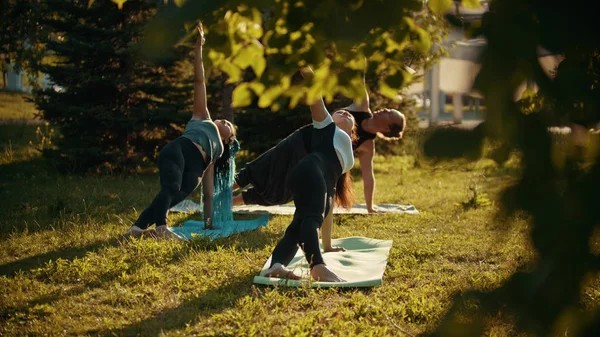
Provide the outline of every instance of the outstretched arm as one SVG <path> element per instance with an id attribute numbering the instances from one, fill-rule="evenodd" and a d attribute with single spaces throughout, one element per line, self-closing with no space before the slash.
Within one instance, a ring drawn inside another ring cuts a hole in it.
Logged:
<path id="1" fill-rule="evenodd" d="M 203 45 L 205 40 L 202 25 L 199 23 L 197 28 L 198 36 L 194 49 L 195 54 L 194 63 L 194 86 L 193 119 L 211 119 L 207 106 L 205 75 L 202 54 Z"/>
<path id="2" fill-rule="evenodd" d="M 373 169 L 373 159 L 375 151 L 374 140 L 367 140 L 357 149 L 356 153 L 358 158 L 360 162 L 360 166 L 364 189 L 364 195 L 367 208 L 369 213 L 374 213 L 375 211 L 373 207 L 373 199 L 375 187 L 375 179 Z"/>
<path id="3" fill-rule="evenodd" d="M 317 122 L 322 122 L 328 117 L 329 113 L 325 105 L 322 96 L 314 102 L 309 102 L 309 106 L 311 111 L 312 119 Z M 301 68 L 301 74 L 306 78 L 312 78 L 314 74 L 313 70 L 310 68 Z"/>
<path id="4" fill-rule="evenodd" d="M 363 87 L 364 91 L 363 96 L 358 98 L 354 100 L 352 104 L 344 108 L 344 109 L 352 111 L 370 112 L 370 103 L 366 85 L 365 77 L 366 73 L 366 67 L 367 61 L 365 58 L 365 71 L 363 74 Z"/>
<path id="5" fill-rule="evenodd" d="M 352 111 L 369 112 L 370 112 L 370 103 L 368 94 L 365 81 L 364 80 L 364 75 L 363 77 L 364 90 L 364 94 L 361 98 L 355 99 L 353 103 L 346 107 L 344 109 Z"/>
<path id="6" fill-rule="evenodd" d="M 333 247 L 331 244 L 332 233 L 333 223 L 333 211 L 331 210 L 325 218 L 321 227 L 321 231 L 322 243 L 324 252 L 332 252 L 345 251 L 345 249 L 341 247 Z"/>

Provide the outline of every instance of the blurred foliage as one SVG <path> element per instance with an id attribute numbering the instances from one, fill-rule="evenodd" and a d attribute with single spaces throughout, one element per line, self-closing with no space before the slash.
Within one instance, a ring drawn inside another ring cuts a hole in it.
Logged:
<path id="1" fill-rule="evenodd" d="M 567 4 L 561 1 L 491 0 L 489 11 L 483 17 L 481 29 L 488 43 L 481 59 L 482 67 L 474 87 L 485 96 L 488 109 L 486 122 L 474 131 L 455 131 L 439 130 L 426 141 L 426 152 L 437 157 L 464 156 L 467 149 L 479 147 L 485 136 L 501 144 L 492 156 L 503 162 L 514 149 L 520 151 L 523 169 L 520 181 L 505 191 L 503 200 L 504 216 L 525 212 L 531 215 L 531 240 L 538 254 L 537 264 L 517 272 L 500 287 L 491 291 L 474 291 L 457 295 L 452 306 L 437 328 L 427 335 L 434 336 L 479 336 L 485 334 L 487 318 L 499 313 L 516 324 L 519 331 L 534 336 L 600 336 L 600 309 L 586 311 L 581 302 L 581 290 L 591 277 L 597 277 L 600 266 L 600 257 L 592 251 L 590 239 L 598 229 L 599 215 L 600 157 L 598 146 L 578 139 L 587 135 L 576 132 L 576 125 L 591 127 L 599 122 L 600 95 L 598 85 L 600 70 L 600 39 L 598 35 L 600 24 L 594 14 L 595 2 L 586 0 L 571 1 Z M 568 153 L 562 158 L 557 158 L 553 149 L 557 145 L 549 131 L 550 126 L 567 124 L 575 127 L 568 137 L 568 144 L 562 148 Z M 555 71 L 548 76 L 543 70 L 538 60 L 540 47 L 564 57 Z M 539 86 L 537 94 L 528 89 L 518 103 L 513 98 L 517 87 L 526 80 Z"/>
<path id="2" fill-rule="evenodd" d="M 39 4 L 43 9 L 43 15 L 38 18 L 39 22 L 49 33 L 43 41 L 47 51 L 60 61 L 50 64 L 43 64 L 38 69 L 49 75 L 55 86 L 35 93 L 35 101 L 43 119 L 58 126 L 60 137 L 54 143 L 56 147 L 44 148 L 44 152 L 63 171 L 69 172 L 104 171 L 110 172 L 131 169 L 145 162 L 153 162 L 158 148 L 181 133 L 183 124 L 189 117 L 189 111 L 192 77 L 181 62 L 189 50 L 174 50 L 172 54 L 179 56 L 153 64 L 142 59 L 136 45 L 148 20 L 153 17 L 157 8 L 156 2 L 128 0 L 119 11 L 115 3 L 107 0 L 98 0 L 89 5 L 87 1 L 56 1 Z"/>
<path id="3" fill-rule="evenodd" d="M 235 122 L 239 127 L 238 134 L 245 152 L 254 155 L 262 153 L 298 128 L 310 122 L 308 111 L 304 104 L 297 106 L 308 94 L 308 101 L 322 93 L 326 98 L 330 111 L 346 106 L 363 93 L 363 74 L 366 78 L 373 111 L 385 107 L 396 108 L 411 115 L 410 123 L 416 122 L 416 115 L 402 108 L 411 105 L 399 99 L 401 92 L 411 81 L 422 80 L 411 70 L 429 68 L 443 52 L 443 48 L 431 49 L 432 44 L 438 44 L 447 35 L 447 25 L 440 14 L 430 11 L 417 0 L 356 2 L 349 5 L 334 1 L 254 1 L 246 2 L 232 1 L 217 3 L 210 1 L 185 2 L 181 8 L 171 8 L 161 11 L 148 27 L 148 33 L 141 45 L 146 55 L 159 59 L 166 55 L 162 50 L 171 44 L 188 45 L 193 42 L 193 33 L 181 38 L 179 27 L 192 27 L 195 20 L 201 19 L 207 33 L 207 43 L 205 47 L 205 64 L 211 73 L 221 73 L 228 83 L 236 84 L 233 94 L 233 103 L 236 108 Z M 316 79 L 309 84 L 297 75 L 298 68 L 309 65 L 316 71 Z M 391 6 L 398 11 L 382 15 L 379 6 Z M 379 16 L 383 21 L 371 19 Z"/>
<path id="4" fill-rule="evenodd" d="M 223 89 L 227 85 L 236 85 L 232 95 L 234 105 L 237 109 L 235 121 L 239 126 L 243 149 L 255 154 L 264 151 L 300 126 L 310 122 L 303 107 L 295 108 L 303 97 L 313 99 L 322 92 L 326 97 L 331 108 L 345 106 L 351 103 L 351 99 L 362 94 L 362 77 L 365 70 L 373 111 L 386 106 L 404 111 L 405 104 L 398 99 L 399 90 L 420 77 L 412 75 L 412 69 L 428 68 L 442 54 L 442 49 L 431 50 L 432 44 L 438 44 L 447 33 L 447 25 L 439 13 L 429 11 L 420 0 L 357 2 L 350 5 L 333 1 L 275 1 L 253 1 L 243 4 L 239 1 L 167 1 L 162 3 L 155 1 L 82 1 L 66 2 L 88 12 L 81 12 L 83 21 L 100 6 L 110 11 L 125 13 L 135 4 L 142 3 L 158 10 L 157 15 L 144 30 L 146 38 L 139 43 L 129 43 L 141 53 L 134 55 L 132 49 L 120 49 L 131 56 L 129 64 L 142 65 L 143 61 L 134 58 L 139 54 L 160 64 L 172 63 L 173 59 L 181 59 L 180 47 L 193 44 L 193 23 L 199 19 L 203 21 L 207 35 L 204 61 L 209 74 L 208 89 L 209 107 L 214 116 L 232 119 L 224 105 L 230 100 Z M 31 36 L 47 59 L 49 54 L 54 61 L 42 69 L 61 69 L 61 51 L 48 50 L 46 40 L 56 43 L 72 34 L 65 27 L 57 28 L 44 21 L 52 11 L 44 10 L 45 6 L 61 7 L 60 2 L 46 5 L 32 0 L 24 2 L 28 6 L 13 4 L 13 14 L 24 12 L 17 7 L 24 7 L 37 14 L 19 19 L 24 22 L 19 36 Z M 299 66 L 311 65 L 317 73 L 316 80 L 309 86 L 301 80 L 291 81 Z M 138 146 L 128 148 L 129 155 L 116 160 L 112 166 L 130 165 L 132 157 L 148 158 L 149 151 Z M 113 157 L 100 158 L 101 152 L 114 153 L 114 147 L 94 143 L 92 147 L 97 148 L 96 159 L 82 166 L 94 166 Z M 105 102 L 112 107 L 121 105 L 110 101 L 118 96 L 105 97 Z M 395 12 L 380 13 L 380 6 L 391 6 Z M 56 21 L 64 14 L 55 12 L 48 22 Z M 44 34 L 28 34 L 32 26 Z M 66 96 L 62 93 L 56 94 L 46 91 L 45 96 Z M 82 77 L 90 78 L 97 75 L 80 73 Z M 91 29 L 82 34 L 94 34 L 98 31 Z M 133 73 L 121 73 L 123 79 Z M 82 125 L 78 125 L 78 130 L 87 130 Z M 136 122 L 142 123 L 143 113 Z M 109 20 L 103 20 L 103 24 L 110 25 Z M 277 110 L 278 114 L 272 114 L 269 110 Z M 39 104 L 45 101 L 40 95 Z M 41 68 L 37 60 L 36 70 Z M 118 152 L 125 153 L 123 146 Z M 65 162 L 73 163 L 72 157 Z M 145 17 L 139 24 L 145 24 Z M 257 118 L 264 122 L 256 123 Z M 51 119 L 50 113 L 44 115 Z"/>
<path id="5" fill-rule="evenodd" d="M 252 0 L 248 1 L 187 1 L 179 8 L 161 11 L 149 26 L 147 37 L 142 45 L 147 55 L 157 58 L 164 56 L 163 49 L 170 45 L 191 43 L 192 33 L 180 39 L 179 28 L 187 24 L 190 28 L 195 20 L 201 19 L 207 31 L 206 64 L 227 74 L 229 83 L 238 83 L 233 94 L 233 104 L 239 108 L 255 104 L 259 108 L 268 108 L 274 111 L 287 107 L 294 108 L 306 95 L 309 102 L 322 94 L 330 104 L 338 94 L 351 98 L 359 97 L 363 91 L 362 77 L 367 60 L 368 77 L 377 79 L 369 82 L 369 89 L 391 99 L 397 99 L 398 90 L 412 81 L 413 77 L 407 66 L 419 68 L 436 60 L 430 48 L 445 36 L 444 23 L 440 15 L 427 9 L 420 0 L 390 0 L 342 2 L 333 0 L 277 1 Z M 292 83 L 292 75 L 302 66 L 311 66 L 315 72 L 313 80 L 308 83 Z M 251 78 L 246 77 L 248 69 L 252 74 Z"/>

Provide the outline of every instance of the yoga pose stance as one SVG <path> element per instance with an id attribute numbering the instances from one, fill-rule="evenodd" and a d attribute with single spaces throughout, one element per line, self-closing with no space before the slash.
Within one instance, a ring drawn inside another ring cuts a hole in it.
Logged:
<path id="1" fill-rule="evenodd" d="M 252 187 L 235 196 L 233 201 L 234 205 L 248 204 L 273 205 L 286 204 L 292 200 L 292 193 L 287 183 L 292 170 L 299 161 L 306 155 L 310 148 L 311 136 L 313 128 L 310 124 L 297 130 L 289 136 L 254 160 L 247 164 L 238 174 L 236 178 L 236 188 L 243 188 L 251 183 Z M 382 109 L 372 113 L 369 107 L 369 98 L 365 87 L 364 97 L 356 101 L 344 109 L 352 114 L 355 119 L 357 127 L 357 140 L 353 143 L 354 155 L 359 159 L 364 188 L 364 195 L 367 208 L 369 213 L 378 212 L 374 205 L 375 179 L 373 169 L 373 159 L 375 152 L 375 137 L 379 137 L 388 140 L 402 139 L 405 130 L 406 120 L 404 115 L 395 109 Z"/>
<path id="2" fill-rule="evenodd" d="M 351 114 L 343 109 L 330 115 L 325 106 L 322 97 L 310 105 L 313 122 L 310 149 L 307 155 L 300 160 L 291 172 L 289 183 L 296 209 L 291 223 L 286 230 L 284 236 L 276 246 L 272 254 L 271 264 L 264 276 L 283 278 L 300 279 L 294 273 L 286 268 L 295 255 L 300 245 L 311 268 L 311 277 L 317 281 L 340 282 L 344 281 L 325 266 L 319 245 L 319 229 L 321 229 L 324 251 L 343 251 L 343 248 L 331 246 L 331 236 L 333 221 L 332 215 L 334 194 L 337 203 L 345 207 L 352 207 L 352 192 L 348 172 L 354 164 L 351 138 L 355 131 L 355 121 Z M 312 76 L 312 70 L 304 69 L 302 73 L 306 76 Z"/>
<path id="3" fill-rule="evenodd" d="M 228 151 L 236 136 L 236 130 L 233 124 L 226 120 L 218 120 L 212 121 L 207 106 L 205 77 L 202 56 L 202 48 L 204 44 L 204 33 L 200 23 L 197 28 L 199 34 L 195 46 L 193 115 L 186 127 L 184 134 L 167 144 L 159 153 L 158 162 L 161 189 L 152 202 L 142 213 L 126 234 L 127 236 L 138 237 L 145 235 L 178 238 L 178 236 L 167 229 L 168 210 L 173 206 L 182 201 L 198 187 L 201 180 L 203 187 L 205 228 L 212 228 L 212 209 L 215 162 L 221 157 L 225 160 L 229 159 Z M 156 223 L 156 230 L 150 233 L 146 232 L 147 227 Z"/>

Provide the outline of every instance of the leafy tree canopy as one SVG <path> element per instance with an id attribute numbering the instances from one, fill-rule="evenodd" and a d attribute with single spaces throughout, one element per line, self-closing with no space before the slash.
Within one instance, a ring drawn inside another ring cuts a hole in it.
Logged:
<path id="1" fill-rule="evenodd" d="M 372 90 L 395 99 L 400 88 L 410 82 L 412 77 L 406 66 L 420 66 L 433 60 L 430 54 L 433 43 L 438 42 L 442 34 L 439 29 L 441 18 L 435 14 L 444 12 L 453 2 L 449 0 L 438 0 L 428 3 L 434 14 L 429 13 L 421 0 L 339 1 L 335 0 L 269 1 L 262 0 L 240 1 L 206 1 L 186 1 L 180 8 L 162 12 L 148 27 L 146 39 L 141 46 L 147 56 L 162 57 L 167 47 L 179 43 L 186 43 L 193 38 L 193 32 L 181 40 L 181 28 L 198 20 L 202 20 L 207 32 L 206 63 L 215 67 L 228 75 L 230 83 L 245 81 L 237 86 L 233 94 L 234 106 L 248 106 L 257 98 L 259 107 L 277 110 L 284 106 L 294 107 L 306 94 L 309 101 L 322 94 L 330 102 L 337 93 L 349 97 L 359 97 L 362 92 L 362 79 L 365 66 L 378 80 Z M 292 76 L 299 68 L 310 65 L 316 73 L 311 83 L 293 83 Z"/>

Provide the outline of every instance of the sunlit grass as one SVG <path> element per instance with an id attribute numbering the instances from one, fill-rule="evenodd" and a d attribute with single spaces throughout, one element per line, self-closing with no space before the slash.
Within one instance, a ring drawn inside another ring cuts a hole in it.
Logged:
<path id="1" fill-rule="evenodd" d="M 212 242 L 199 240 L 187 243 L 147 240 L 121 242 L 120 237 L 158 190 L 158 175 L 118 176 L 61 176 L 52 172 L 29 141 L 35 140 L 35 126 L 18 130 L 12 127 L 1 130 L 0 213 L 4 216 L 0 222 L 0 335 L 116 335 L 121 336 L 236 335 L 305 336 L 340 335 L 402 336 L 406 332 L 415 335 L 433 327 L 449 307 L 454 295 L 470 289 L 487 290 L 496 288 L 514 272 L 525 268 L 536 259 L 528 240 L 527 218 L 521 216 L 508 218 L 498 217 L 500 191 L 516 179 L 518 160 L 513 158 L 505 167 L 485 159 L 475 162 L 454 161 L 434 164 L 416 156 L 376 156 L 377 203 L 414 204 L 421 211 L 419 216 L 395 214 L 335 216 L 334 237 L 360 236 L 394 240 L 382 287 L 370 289 L 291 289 L 256 286 L 252 282 L 290 221 L 292 216 L 272 216 L 267 227 Z M 514 326 L 507 318 L 499 316 L 489 318 L 491 336 L 515 336 Z M 582 301 L 588 309 L 598 308 L 600 285 L 595 274 L 582 294 Z M 489 197 L 490 204 L 466 208 L 461 205 L 471 200 L 473 188 Z M 362 182 L 357 175 L 354 185 L 359 202 L 363 202 Z M 173 214 L 170 225 L 179 225 L 191 216 Z"/>
<path id="2" fill-rule="evenodd" d="M 27 101 L 28 98 L 31 98 L 31 95 L 19 92 L 0 91 L 0 121 L 7 120 L 25 120 L 34 119 L 37 111 L 33 102 Z"/>

